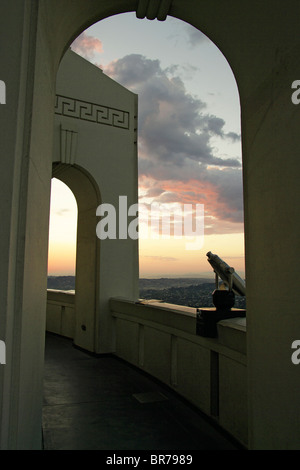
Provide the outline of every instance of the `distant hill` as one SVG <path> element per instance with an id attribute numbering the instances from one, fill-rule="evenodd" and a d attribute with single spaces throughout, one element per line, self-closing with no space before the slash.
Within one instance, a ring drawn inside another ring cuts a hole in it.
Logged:
<path id="1" fill-rule="evenodd" d="M 173 287 L 185 287 L 193 285 L 197 285 L 207 283 L 211 283 L 213 279 L 203 278 L 183 278 L 177 277 L 179 278 L 153 278 L 155 279 L 142 278 L 139 280 L 139 284 L 140 290 L 155 289 L 159 290 L 168 288 Z"/>
<path id="2" fill-rule="evenodd" d="M 139 281 L 139 297 L 146 300 L 153 299 L 161 300 L 165 302 L 197 308 L 206 307 L 213 307 L 212 298 L 212 293 L 215 288 L 215 284 L 212 279 L 204 278 L 159 278 L 151 279 L 141 278 Z M 65 290 L 75 290 L 75 276 L 48 276 L 48 289 Z M 235 307 L 240 308 L 246 308 L 246 298 L 242 297 L 236 296 L 235 301 Z"/>
<path id="3" fill-rule="evenodd" d="M 144 291 L 150 289 L 160 290 L 169 288 L 174 287 L 178 288 L 207 283 L 213 281 L 211 279 L 201 278 L 156 278 L 152 279 L 144 278 L 139 279 L 139 286 L 140 290 Z M 75 276 L 48 276 L 48 281 L 47 285 L 48 289 L 67 290 L 75 290 Z"/>
<path id="4" fill-rule="evenodd" d="M 48 276 L 47 283 L 47 289 L 63 290 L 67 291 L 70 290 L 74 290 L 75 288 L 75 276 Z"/>
<path id="5" fill-rule="evenodd" d="M 189 285 L 181 287 L 172 286 L 167 288 L 157 289 L 150 288 L 144 289 L 140 289 L 140 298 L 148 300 L 153 299 L 161 300 L 165 302 L 169 303 L 197 308 L 210 307 L 214 307 L 212 299 L 212 294 L 215 289 L 215 282 L 198 282 L 198 284 Z M 246 308 L 246 297 L 235 296 L 235 308 Z"/>

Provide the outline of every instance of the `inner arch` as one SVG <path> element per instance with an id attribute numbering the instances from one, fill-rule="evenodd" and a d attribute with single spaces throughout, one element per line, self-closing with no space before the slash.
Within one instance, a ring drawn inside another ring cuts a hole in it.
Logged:
<path id="1" fill-rule="evenodd" d="M 75 276 L 76 266 L 76 251 L 77 229 L 77 205 L 75 197 L 70 188 L 57 178 L 53 178 L 51 184 L 51 195 L 50 216 L 49 239 L 48 272 L 48 276 Z"/>
<path id="2" fill-rule="evenodd" d="M 53 176 L 69 187 L 76 199 L 78 210 L 77 229 L 75 285 L 75 302 L 74 341 L 75 344 L 87 350 L 94 352 L 97 347 L 97 315 L 99 292 L 99 255 L 100 245 L 99 241 L 95 235 L 96 219 L 96 209 L 100 203 L 100 194 L 98 189 L 91 176 L 84 170 L 78 166 L 59 163 L 53 163 Z"/>

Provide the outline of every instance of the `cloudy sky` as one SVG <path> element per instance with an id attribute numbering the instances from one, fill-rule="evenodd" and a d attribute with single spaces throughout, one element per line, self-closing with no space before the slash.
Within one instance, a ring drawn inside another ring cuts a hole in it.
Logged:
<path id="1" fill-rule="evenodd" d="M 139 182 L 139 202 L 147 205 L 153 202 L 171 206 L 182 204 L 204 204 L 204 242 L 202 248 L 196 252 L 187 252 L 182 240 L 154 240 L 140 240 L 140 276 L 203 275 L 211 271 L 205 256 L 207 251 L 213 251 L 223 258 L 243 276 L 244 260 L 242 175 L 239 98 L 234 76 L 224 56 L 210 40 L 200 32 L 184 22 L 171 18 L 164 22 L 137 19 L 132 12 L 101 21 L 82 33 L 71 45 L 71 49 L 102 69 L 104 73 L 139 95 L 138 150 Z M 54 181 L 52 195 L 51 226 L 58 225 L 63 218 L 71 217 L 72 209 L 67 207 L 65 197 L 61 195 L 58 181 Z M 50 259 L 51 271 L 59 270 Z M 62 236 L 57 234 L 56 241 L 62 243 Z M 65 265 L 65 270 L 71 269 L 69 260 Z M 52 228 L 52 238 L 55 239 L 55 232 Z M 72 238 L 74 244 L 74 228 Z"/>

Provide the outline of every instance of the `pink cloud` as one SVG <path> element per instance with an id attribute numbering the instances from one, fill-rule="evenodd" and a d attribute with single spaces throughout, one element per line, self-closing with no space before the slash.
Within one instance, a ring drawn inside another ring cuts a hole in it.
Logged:
<path id="1" fill-rule="evenodd" d="M 220 189 L 209 181 L 203 181 L 195 180 L 183 181 L 163 180 L 158 183 L 150 177 L 146 177 L 142 175 L 139 179 L 140 187 L 146 194 L 140 197 L 140 202 L 144 204 L 144 198 L 152 197 L 152 202 L 164 204 L 172 203 L 187 204 L 204 204 L 205 224 L 205 234 L 219 233 L 243 233 L 243 222 L 241 219 L 240 211 L 220 196 Z"/>
<path id="2" fill-rule="evenodd" d="M 102 53 L 103 49 L 102 42 L 98 39 L 92 36 L 88 36 L 84 31 L 80 36 L 78 36 L 71 46 L 72 50 L 88 60 L 92 60 L 96 53 Z"/>

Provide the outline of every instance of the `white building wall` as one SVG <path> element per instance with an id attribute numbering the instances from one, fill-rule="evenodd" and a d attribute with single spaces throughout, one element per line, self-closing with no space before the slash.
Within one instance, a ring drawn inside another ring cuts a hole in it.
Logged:
<path id="1" fill-rule="evenodd" d="M 73 52 L 69 49 L 61 63 L 57 78 L 55 112 L 53 161 L 71 165 L 91 176 L 99 196 L 99 203 L 111 204 L 116 210 L 117 220 L 119 211 L 119 196 L 127 196 L 127 206 L 138 203 L 137 134 L 137 96 L 105 75 L 101 70 Z M 95 251 L 94 256 L 98 258 L 95 267 L 99 273 L 95 280 L 94 294 L 98 300 L 91 307 L 90 318 L 84 320 L 86 329 L 82 330 L 78 324 L 74 341 L 79 345 L 97 353 L 113 351 L 112 321 L 108 303 L 111 296 L 121 296 L 134 300 L 138 299 L 138 242 L 129 238 L 121 241 L 117 229 L 117 239 L 100 240 L 99 249 L 96 248 L 96 227 L 101 218 L 96 216 L 96 206 L 90 209 L 95 217 L 92 236 L 95 240 Z M 77 274 L 76 296 L 87 289 L 87 266 L 77 264 Z M 82 191 L 82 182 L 71 182 L 74 195 Z M 86 310 L 89 299 L 85 299 L 77 308 L 76 315 L 80 317 L 79 309 Z M 82 243 L 87 235 L 78 228 L 78 244 Z M 87 334 L 91 334 L 90 339 L 86 340 Z M 95 335 L 95 344 L 91 344 Z M 92 332 L 93 328 L 99 331 Z"/>

